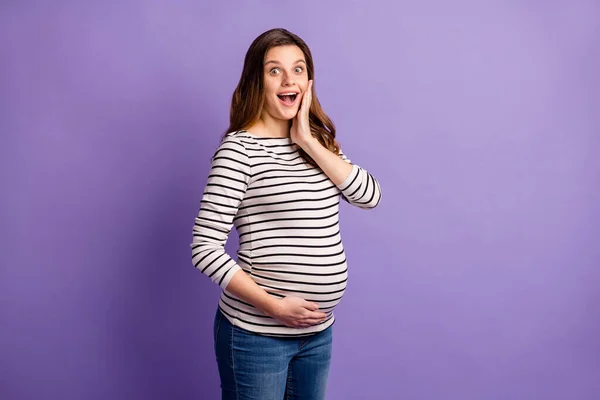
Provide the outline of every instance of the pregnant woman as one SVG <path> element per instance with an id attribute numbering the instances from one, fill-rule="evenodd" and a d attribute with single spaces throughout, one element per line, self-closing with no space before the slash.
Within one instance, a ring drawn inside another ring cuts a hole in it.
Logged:
<path id="1" fill-rule="evenodd" d="M 223 289 L 214 319 L 214 341 L 223 399 L 296 400 L 324 399 L 331 356 L 333 311 L 345 292 L 348 271 L 338 223 L 339 198 L 357 207 L 370 210 L 380 202 L 381 193 L 378 181 L 364 169 L 353 163 L 339 148 L 334 125 L 320 106 L 313 89 L 314 67 L 310 50 L 301 38 L 284 29 L 274 29 L 261 34 L 251 45 L 246 55 L 241 78 L 233 96 L 230 113 L 230 125 L 212 159 L 212 164 L 193 229 L 192 263 Z M 223 248 L 234 223 L 239 235 L 239 248 L 236 261 Z"/>

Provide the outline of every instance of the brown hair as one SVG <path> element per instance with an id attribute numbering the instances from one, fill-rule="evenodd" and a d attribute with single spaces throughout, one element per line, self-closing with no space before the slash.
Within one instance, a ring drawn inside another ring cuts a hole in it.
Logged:
<path id="1" fill-rule="evenodd" d="M 264 104 L 264 59 L 269 49 L 273 47 L 285 45 L 297 45 L 303 53 L 306 61 L 308 77 L 309 81 L 314 79 L 314 65 L 310 50 L 304 41 L 296 35 L 282 28 L 277 28 L 264 32 L 253 41 L 246 54 L 241 78 L 233 94 L 230 112 L 230 125 L 226 133 L 242 130 L 258 121 L 261 115 Z M 309 109 L 309 119 L 311 134 L 325 147 L 336 154 L 339 154 L 339 146 L 335 138 L 336 130 L 334 124 L 323 110 L 314 91 L 314 80 L 312 103 Z M 316 162 L 300 148 L 300 155 L 312 165 L 317 166 Z"/>

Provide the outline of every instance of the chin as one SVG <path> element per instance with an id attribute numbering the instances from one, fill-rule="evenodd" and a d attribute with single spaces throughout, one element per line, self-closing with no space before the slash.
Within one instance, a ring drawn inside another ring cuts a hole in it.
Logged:
<path id="1" fill-rule="evenodd" d="M 295 111 L 286 111 L 288 112 L 282 111 L 278 112 L 277 115 L 278 119 L 289 121 L 291 120 L 297 115 L 298 111 L 297 110 Z"/>
<path id="2" fill-rule="evenodd" d="M 267 112 L 273 117 L 277 119 L 282 120 L 289 121 L 293 119 L 298 113 L 299 108 L 290 109 L 288 109 L 283 108 L 275 106 L 277 107 L 270 107 Z"/>

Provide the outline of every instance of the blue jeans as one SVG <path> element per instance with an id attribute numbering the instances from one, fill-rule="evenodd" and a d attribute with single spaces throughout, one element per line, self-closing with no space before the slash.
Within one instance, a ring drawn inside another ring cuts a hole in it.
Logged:
<path id="1" fill-rule="evenodd" d="M 307 337 L 289 338 L 271 337 L 257 334 L 232 325 L 219 309 L 217 310 L 214 323 L 214 344 L 222 390 L 222 400 L 287 400 L 291 399 L 304 400 L 324 400 L 325 396 L 332 349 L 332 326 L 319 333 Z"/>

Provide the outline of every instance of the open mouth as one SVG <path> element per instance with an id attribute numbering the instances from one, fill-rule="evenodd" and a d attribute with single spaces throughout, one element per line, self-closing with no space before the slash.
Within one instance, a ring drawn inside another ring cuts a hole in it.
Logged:
<path id="1" fill-rule="evenodd" d="M 295 104 L 296 99 L 298 95 L 297 93 L 286 93 L 278 95 L 278 97 L 283 104 L 287 106 L 291 106 Z"/>

